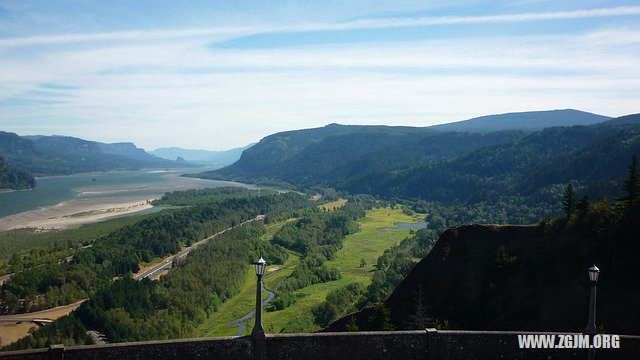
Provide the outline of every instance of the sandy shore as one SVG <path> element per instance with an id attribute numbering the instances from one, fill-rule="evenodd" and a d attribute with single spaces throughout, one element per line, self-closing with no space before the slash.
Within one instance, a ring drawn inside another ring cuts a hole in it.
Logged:
<path id="1" fill-rule="evenodd" d="M 151 208 L 149 202 L 155 199 L 154 197 L 144 196 L 136 197 L 115 197 L 105 198 L 83 199 L 62 202 L 56 205 L 0 218 L 0 230 L 8 230 L 28 227 L 44 229 L 59 229 L 74 225 L 98 221 L 115 216 L 132 213 Z"/>

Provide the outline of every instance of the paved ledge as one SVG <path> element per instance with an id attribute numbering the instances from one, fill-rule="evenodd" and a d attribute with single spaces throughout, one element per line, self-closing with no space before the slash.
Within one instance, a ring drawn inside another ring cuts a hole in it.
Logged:
<path id="1" fill-rule="evenodd" d="M 415 331 L 327 333 L 287 334 L 272 334 L 256 340 L 249 336 L 138 342 L 66 347 L 59 345 L 44 349 L 4 352 L 0 353 L 0 360 L 24 359 L 28 360 L 55 359 L 65 360 L 86 359 L 122 360 L 127 359 L 161 360 L 184 359 L 297 359 L 313 360 L 340 359 L 348 360 L 371 359 L 518 359 L 526 360 L 532 359 L 587 359 L 587 349 L 519 349 L 517 334 L 567 334 L 559 333 L 485 331 L 439 331 L 428 329 Z M 619 349 L 597 349 L 595 359 L 636 359 L 640 351 L 640 336 L 621 335 Z M 254 348 L 263 350 L 257 358 Z"/>

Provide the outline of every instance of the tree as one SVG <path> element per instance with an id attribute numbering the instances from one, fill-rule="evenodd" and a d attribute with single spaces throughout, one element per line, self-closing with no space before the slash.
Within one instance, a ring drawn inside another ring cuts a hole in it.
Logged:
<path id="1" fill-rule="evenodd" d="M 359 329 L 359 327 L 356 320 L 354 316 L 352 315 L 349 322 L 347 323 L 345 327 L 347 331 L 352 332 L 358 331 Z"/>
<path id="2" fill-rule="evenodd" d="M 632 162 L 629 167 L 629 174 L 628 179 L 624 180 L 623 187 L 627 194 L 620 199 L 624 204 L 627 210 L 631 210 L 636 207 L 637 207 L 640 202 L 640 174 L 638 171 L 638 158 L 636 154 L 633 154 L 632 158 Z"/>
<path id="3" fill-rule="evenodd" d="M 366 259 L 362 258 L 361 257 L 360 263 L 360 267 L 365 267 L 367 266 L 367 262 Z"/>
<path id="4" fill-rule="evenodd" d="M 424 305 L 422 285 L 423 284 L 419 283 L 418 288 L 414 293 L 414 312 L 409 316 L 409 320 L 407 324 L 410 328 L 415 329 L 425 329 L 428 324 L 428 320 L 425 306 Z"/>
<path id="5" fill-rule="evenodd" d="M 575 190 L 571 182 L 567 186 L 563 196 L 562 204 L 564 212 L 567 218 L 570 218 L 572 214 L 576 211 L 577 205 L 577 198 Z"/>
<path id="6" fill-rule="evenodd" d="M 577 211 L 580 216 L 583 216 L 587 214 L 591 206 L 591 204 L 588 196 L 584 195 L 579 201 L 577 204 Z"/>
<path id="7" fill-rule="evenodd" d="M 390 311 L 384 304 L 380 304 L 374 308 L 373 313 L 369 316 L 368 321 L 371 327 L 377 330 L 390 331 L 396 330 L 391 320 L 391 316 Z"/>

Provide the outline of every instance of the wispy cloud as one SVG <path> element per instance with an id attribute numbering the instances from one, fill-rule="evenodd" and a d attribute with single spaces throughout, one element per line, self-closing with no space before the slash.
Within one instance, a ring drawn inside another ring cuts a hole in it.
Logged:
<path id="1" fill-rule="evenodd" d="M 491 113 L 572 107 L 612 115 L 635 111 L 640 90 L 640 68 L 636 65 L 640 51 L 640 30 L 610 30 L 568 35 L 447 39 L 389 44 L 369 44 L 257 50 L 211 49 L 205 40 L 169 40 L 157 43 L 123 44 L 84 49 L 47 52 L 36 58 L 22 61 L 0 60 L 0 67 L 12 70 L 0 74 L 0 95 L 7 94 L 15 100 L 4 102 L 0 108 L 2 123 L 15 131 L 32 132 L 36 125 L 51 126 L 49 119 L 62 117 L 66 119 L 54 133 L 66 133 L 106 141 L 126 140 L 130 136 L 142 146 L 152 147 L 170 144 L 221 149 L 254 141 L 269 133 L 294 128 L 318 126 L 331 122 L 425 125 Z M 31 91 L 44 83 L 64 87 L 64 102 L 52 104 L 37 103 Z M 68 121 L 92 120 L 86 126 L 69 129 Z"/>
<path id="2" fill-rule="evenodd" d="M 534 21 L 591 18 L 640 15 L 640 6 L 625 6 L 621 7 L 565 11 L 510 14 L 506 14 L 479 16 L 449 16 L 385 18 L 365 19 L 339 23 L 315 23 L 290 26 L 257 26 L 235 27 L 217 27 L 188 29 L 121 31 L 102 33 L 47 35 L 0 39 L 0 48 L 39 45 L 103 41 L 139 41 L 210 36 L 216 36 L 222 39 L 252 34 L 294 32 L 326 31 L 371 29 L 464 24 L 500 23 Z"/>
<path id="3" fill-rule="evenodd" d="M 475 16 L 393 17 L 285 26 L 215 27 L 191 29 L 122 31 L 88 34 L 52 35 L 0 40 L 0 128 L 21 133 L 67 134 L 103 141 L 132 140 L 146 148 L 168 145 L 220 149 L 243 145 L 275 131 L 323 125 L 332 122 L 367 124 L 427 125 L 493 113 L 561 108 L 576 108 L 612 116 L 639 111 L 640 100 L 640 25 L 620 16 L 640 16 L 640 5 L 583 10 Z M 341 36 L 340 30 L 434 26 L 512 23 L 602 17 L 602 21 L 584 20 L 570 31 L 528 31 L 545 26 L 526 26 L 517 34 L 499 31 L 517 26 L 495 26 L 498 31 L 482 35 L 473 32 L 482 26 L 460 26 L 465 33 L 405 39 L 401 36 L 385 42 L 306 43 L 302 46 L 240 47 L 212 47 L 210 43 L 249 35 L 291 32 L 326 31 L 327 38 Z"/>

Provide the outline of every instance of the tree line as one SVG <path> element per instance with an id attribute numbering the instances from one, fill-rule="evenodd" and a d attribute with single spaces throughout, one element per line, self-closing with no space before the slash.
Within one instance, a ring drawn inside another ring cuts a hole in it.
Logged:
<path id="1" fill-rule="evenodd" d="M 270 264 L 280 264 L 287 260 L 288 252 L 280 245 L 261 240 L 266 231 L 265 225 L 260 222 L 251 222 L 225 232 L 203 246 L 190 252 L 185 260 L 175 263 L 173 269 L 157 281 L 147 280 L 135 281 L 129 272 L 119 279 L 107 282 L 92 294 L 91 299 L 82 304 L 79 309 L 67 316 L 35 331 L 27 337 L 3 349 L 21 349 L 46 346 L 54 343 L 77 344 L 92 343 L 86 336 L 86 329 L 100 330 L 113 342 L 177 338 L 197 335 L 194 330 L 208 315 L 216 311 L 223 302 L 237 293 L 242 284 L 251 261 L 262 255 Z M 251 199 L 265 212 L 275 216 L 295 215 L 309 204 L 303 196 L 292 194 L 281 194 Z"/>
<path id="2" fill-rule="evenodd" d="M 99 289 L 108 285 L 114 277 L 137 272 L 141 263 L 168 256 L 179 251 L 182 245 L 187 245 L 262 214 L 272 217 L 284 216 L 308 205 L 308 200 L 300 195 L 289 193 L 285 194 L 260 196 L 249 198 L 233 198 L 166 212 L 162 212 L 131 225 L 125 226 L 95 241 L 92 247 L 79 250 L 70 261 L 63 259 L 56 263 L 45 264 L 19 272 L 15 276 L 0 287 L 0 312 L 4 314 L 34 311 L 70 303 L 90 296 Z"/>

